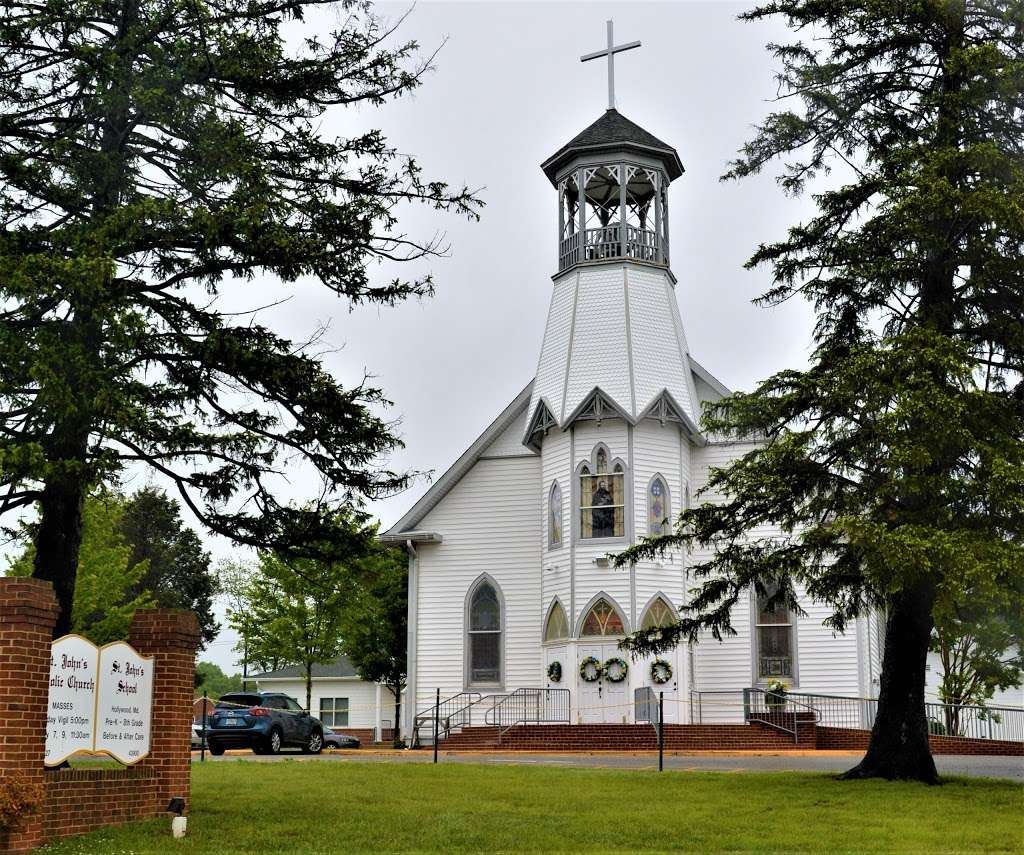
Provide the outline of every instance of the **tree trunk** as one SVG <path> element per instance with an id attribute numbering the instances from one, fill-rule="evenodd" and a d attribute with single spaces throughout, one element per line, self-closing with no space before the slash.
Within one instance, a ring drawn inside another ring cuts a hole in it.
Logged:
<path id="1" fill-rule="evenodd" d="M 312 680 L 311 672 L 313 663 L 307 663 L 305 670 L 305 686 L 306 692 L 305 709 L 310 712 L 311 702 Z"/>
<path id="2" fill-rule="evenodd" d="M 40 501 L 40 521 L 35 537 L 35 551 L 33 577 L 48 581 L 53 585 L 59 608 L 53 638 L 59 638 L 72 630 L 72 614 L 79 554 L 83 532 L 83 508 L 86 489 L 81 476 L 65 475 L 47 481 L 42 491 Z"/>
<path id="3" fill-rule="evenodd" d="M 930 751 L 924 695 L 926 657 L 933 625 L 932 610 L 935 593 L 930 582 L 921 582 L 892 596 L 888 613 L 878 708 L 867 753 L 860 763 L 841 777 L 848 779 L 874 778 L 919 780 L 931 784 L 938 784 L 937 771 Z"/>
<path id="4" fill-rule="evenodd" d="M 400 738 L 401 723 L 401 693 L 402 685 L 391 685 L 389 687 L 393 693 L 395 701 L 395 715 L 392 729 L 393 731 L 392 742 Z"/>

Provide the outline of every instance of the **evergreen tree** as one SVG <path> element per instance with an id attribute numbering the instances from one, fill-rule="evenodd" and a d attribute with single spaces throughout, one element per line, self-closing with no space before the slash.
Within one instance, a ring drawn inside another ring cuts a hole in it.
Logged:
<path id="1" fill-rule="evenodd" d="M 208 529 L 242 544 L 289 553 L 329 544 L 339 505 L 402 488 L 407 477 L 381 469 L 378 460 L 399 442 L 376 411 L 384 396 L 366 384 L 343 389 L 313 355 L 257 321 L 217 310 L 216 295 L 267 275 L 297 287 L 320 287 L 352 303 L 391 303 L 432 290 L 429 278 L 374 283 L 365 269 L 371 260 L 423 258 L 438 248 L 397 231 L 398 205 L 413 201 L 475 217 L 477 202 L 469 192 L 425 179 L 415 161 L 400 156 L 376 130 L 333 139 L 322 131 L 328 111 L 377 105 L 417 88 L 424 70 L 414 43 L 399 44 L 363 2 L 306 0 L 13 0 L 0 7 L 0 425 L 0 516 L 39 503 L 34 574 L 53 583 L 61 609 L 55 632 L 69 630 L 86 494 L 132 463 L 158 471 Z M 278 496 L 285 457 L 291 469 L 304 464 L 321 479 L 312 504 L 290 508 Z M 305 14 L 320 7 L 343 13 L 331 33 L 301 33 Z"/>
<path id="2" fill-rule="evenodd" d="M 132 549 L 132 561 L 146 563 L 146 572 L 136 585 L 136 591 L 150 591 L 159 606 L 191 609 L 196 613 L 200 625 L 203 645 L 213 642 L 220 628 L 213 615 L 213 599 L 216 594 L 216 580 L 210 569 L 210 554 L 203 549 L 199 537 L 182 523 L 179 504 L 160 489 L 148 487 L 139 490 L 126 501 L 119 528 Z"/>
<path id="3" fill-rule="evenodd" d="M 847 776 L 938 780 L 928 743 L 924 702 L 925 662 L 936 612 L 974 582 L 999 591 L 1019 590 L 1024 566 L 1024 205 L 1024 7 L 1016 0 L 916 0 L 912 2 L 854 2 L 850 0 L 775 0 L 742 16 L 751 21 L 781 14 L 802 39 L 771 48 L 781 64 L 780 94 L 795 105 L 769 115 L 726 177 L 742 179 L 785 157 L 780 184 L 793 194 L 834 169 L 844 183 L 815 194 L 816 216 L 790 229 L 785 240 L 760 246 L 748 265 L 770 264 L 775 286 L 760 299 L 767 306 L 801 295 L 818 310 L 808 370 L 779 372 L 750 393 L 730 396 L 705 413 L 705 427 L 714 436 L 764 440 L 732 464 L 712 472 L 708 488 L 725 498 L 685 512 L 675 533 L 618 556 L 620 565 L 674 545 L 711 546 L 711 557 L 692 568 L 700 583 L 679 626 L 636 634 L 626 645 L 634 651 L 658 651 L 708 631 L 717 638 L 732 631 L 730 613 L 751 588 L 800 613 L 794 585 L 834 609 L 828 623 L 838 631 L 871 609 L 885 609 L 887 625 L 878 708 L 867 755 Z M 766 537 L 761 526 L 771 526 L 782 534 Z"/>

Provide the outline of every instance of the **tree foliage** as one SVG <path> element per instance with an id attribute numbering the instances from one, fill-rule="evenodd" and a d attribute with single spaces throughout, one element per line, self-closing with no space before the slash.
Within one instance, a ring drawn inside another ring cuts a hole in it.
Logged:
<path id="1" fill-rule="evenodd" d="M 143 464 L 169 480 L 186 506 L 212 531 L 253 547 L 300 553 L 311 542 L 328 549 L 339 504 L 400 489 L 408 478 L 378 464 L 399 441 L 376 411 L 386 403 L 381 391 L 366 384 L 344 389 L 306 348 L 277 334 L 254 316 L 220 311 L 217 299 L 227 289 L 244 292 L 258 276 L 298 288 L 318 286 L 350 303 L 390 304 L 433 289 L 429 277 L 376 282 L 367 271 L 369 261 L 422 259 L 440 248 L 400 233 L 397 213 L 406 201 L 475 217 L 478 203 L 471 193 L 424 177 L 419 166 L 370 129 L 335 138 L 324 131 L 327 120 L 344 112 L 349 130 L 362 123 L 354 108 L 375 106 L 416 89 L 427 67 L 414 42 L 400 43 L 364 2 L 313 0 L 15 0 L 0 7 L 0 435 L 0 516 L 39 503 L 35 574 L 53 582 L 62 608 L 56 631 L 67 629 L 81 532 L 82 501 L 91 486 L 110 482 L 126 465 Z M 285 466 L 306 466 L 323 481 L 309 503 L 296 508 L 280 499 Z M 334 30 L 317 34 L 303 29 L 306 15 L 321 8 L 339 13 Z"/>
<path id="2" fill-rule="evenodd" d="M 828 623 L 838 631 L 872 608 L 885 608 L 888 620 L 879 709 L 868 754 L 853 775 L 936 779 L 923 713 L 924 663 L 935 610 L 971 583 L 1002 591 L 1017 590 L 1024 567 L 1024 89 L 1024 6 L 1008 0 L 914 0 L 904 3 L 839 0 L 776 0 L 743 15 L 748 21 L 782 15 L 800 38 L 771 48 L 780 65 L 780 98 L 793 103 L 768 116 L 725 177 L 748 177 L 784 157 L 779 183 L 788 194 L 815 187 L 816 216 L 789 229 L 785 239 L 760 246 L 747 266 L 770 265 L 775 284 L 759 301 L 768 307 L 801 296 L 817 309 L 809 368 L 781 371 L 747 394 L 731 395 L 709 409 L 703 424 L 712 437 L 758 440 L 731 465 L 713 471 L 705 492 L 722 498 L 684 513 L 677 531 L 619 556 L 619 565 L 680 544 L 709 546 L 711 557 L 691 568 L 700 583 L 679 626 L 635 634 L 627 644 L 634 651 L 661 650 L 709 630 L 716 638 L 733 631 L 730 613 L 751 587 L 763 596 L 769 583 L 779 586 L 772 602 L 800 612 L 796 586 L 833 610 Z"/>
<path id="3" fill-rule="evenodd" d="M 286 558 L 265 552 L 260 554 L 256 567 L 240 591 L 240 608 L 228 608 L 228 622 L 245 640 L 250 662 L 275 663 L 277 667 L 290 664 L 299 664 L 306 688 L 306 709 L 310 706 L 313 665 L 331 663 L 341 651 L 342 613 L 349 597 L 346 587 L 347 572 L 340 563 L 306 558 Z"/>
<path id="4" fill-rule="evenodd" d="M 216 700 L 226 693 L 242 690 L 242 680 L 240 675 L 236 674 L 228 675 L 217 664 L 201 661 L 196 663 L 195 670 L 195 692 L 197 696 L 202 695 L 204 691 L 209 698 Z"/>
<path id="5" fill-rule="evenodd" d="M 209 553 L 204 550 L 197 534 L 182 523 L 179 503 L 158 488 L 146 487 L 136 491 L 126 502 L 119 527 L 125 539 L 132 547 L 132 562 L 145 562 L 146 572 L 134 587 L 139 591 L 150 591 L 159 606 L 190 609 L 195 612 L 199 621 L 204 645 L 213 641 L 220 629 L 213 613 L 213 600 L 217 592 L 215 577 L 211 571 Z"/>
<path id="6" fill-rule="evenodd" d="M 157 602 L 149 591 L 138 586 L 148 571 L 147 561 L 134 559 L 132 544 L 126 541 L 122 529 L 126 506 L 125 498 L 112 491 L 101 489 L 90 495 L 85 501 L 83 519 L 83 538 L 80 555 L 78 577 L 72 612 L 71 631 L 84 636 L 99 645 L 118 640 L 127 640 L 132 617 L 136 609 L 154 606 Z M 24 550 L 14 559 L 9 561 L 8 575 L 29 576 L 32 572 L 35 553 L 30 525 L 23 534 Z"/>
<path id="7" fill-rule="evenodd" d="M 353 563 L 341 623 L 342 651 L 349 659 L 362 679 L 387 686 L 395 697 L 394 725 L 396 734 L 400 725 L 401 693 L 405 687 L 407 672 L 408 558 L 401 548 L 378 546 L 365 558 Z"/>

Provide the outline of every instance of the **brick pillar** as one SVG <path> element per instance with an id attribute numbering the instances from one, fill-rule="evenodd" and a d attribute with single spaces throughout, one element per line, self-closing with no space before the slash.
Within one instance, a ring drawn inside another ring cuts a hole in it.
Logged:
<path id="1" fill-rule="evenodd" d="M 130 642 L 141 654 L 154 657 L 153 713 L 149 756 L 139 763 L 156 771 L 154 814 L 164 811 L 170 799 L 177 796 L 185 798 L 186 807 L 190 807 L 191 728 L 195 654 L 200 640 L 200 630 L 195 614 L 184 609 L 139 609 L 133 616 L 130 633 Z"/>
<path id="2" fill-rule="evenodd" d="M 51 641 L 58 610 L 51 583 L 31 578 L 0 578 L 0 777 L 16 775 L 31 783 L 44 785 L 44 759 Z M 0 831 L 0 852 L 25 852 L 43 844 L 43 813 L 41 809 L 17 831 L 6 836 Z"/>

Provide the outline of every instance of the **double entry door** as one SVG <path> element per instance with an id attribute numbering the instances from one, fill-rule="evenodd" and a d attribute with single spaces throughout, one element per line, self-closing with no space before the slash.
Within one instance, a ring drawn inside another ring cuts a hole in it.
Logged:
<path id="1" fill-rule="evenodd" d="M 625 680 L 615 683 L 603 677 L 595 682 L 585 682 L 581 676 L 578 680 L 577 721 L 581 723 L 620 723 L 632 721 L 631 698 L 629 688 L 630 681 L 628 674 Z M 593 656 L 602 664 L 610 658 L 622 658 L 628 660 L 618 649 L 616 641 L 580 644 L 577 648 L 577 670 L 586 657 Z"/>

